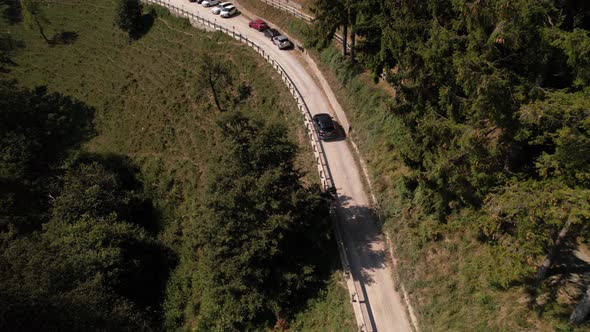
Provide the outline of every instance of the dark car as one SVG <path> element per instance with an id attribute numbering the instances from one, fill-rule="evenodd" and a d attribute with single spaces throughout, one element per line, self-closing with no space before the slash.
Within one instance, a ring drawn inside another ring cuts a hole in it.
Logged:
<path id="1" fill-rule="evenodd" d="M 313 116 L 312 120 L 314 125 L 318 132 L 320 139 L 324 140 L 336 138 L 337 134 L 337 129 L 335 124 L 330 115 L 326 113 L 321 113 Z"/>
<path id="2" fill-rule="evenodd" d="M 260 19 L 256 19 L 256 20 L 249 22 L 249 27 L 252 28 L 253 28 L 259 31 L 263 31 L 269 28 L 269 27 L 266 22 Z"/>
<path id="3" fill-rule="evenodd" d="M 280 32 L 277 30 L 273 28 L 269 28 L 269 29 L 264 30 L 264 35 L 268 38 L 272 39 L 274 37 L 280 35 Z"/>

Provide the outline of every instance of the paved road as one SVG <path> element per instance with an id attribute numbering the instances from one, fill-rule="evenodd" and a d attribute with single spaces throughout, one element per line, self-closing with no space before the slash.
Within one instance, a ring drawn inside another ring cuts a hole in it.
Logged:
<path id="1" fill-rule="evenodd" d="M 349 254 L 352 273 L 361 281 L 376 331 L 411 331 L 410 323 L 400 297 L 394 286 L 391 268 L 383 235 L 379 232 L 375 221 L 370 213 L 368 196 L 364 189 L 361 173 L 348 146 L 345 141 L 336 141 L 323 144 L 329 166 L 338 193 L 339 213 L 343 238 Z M 307 66 L 298 50 L 281 51 L 259 32 L 248 27 L 249 18 L 244 13 L 229 19 L 223 19 L 212 14 L 210 10 L 196 3 L 191 3 L 186 0 L 169 0 L 171 4 L 210 19 L 216 18 L 217 23 L 240 32 L 256 43 L 281 64 L 301 93 L 312 114 L 327 112 L 333 114 L 338 106 L 330 104 L 336 100 L 330 91 L 324 91 L 315 76 L 321 74 Z"/>

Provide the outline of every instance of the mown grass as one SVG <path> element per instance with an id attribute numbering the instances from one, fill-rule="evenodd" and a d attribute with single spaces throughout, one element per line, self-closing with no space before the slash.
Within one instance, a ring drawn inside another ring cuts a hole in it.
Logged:
<path id="1" fill-rule="evenodd" d="M 253 116 L 285 123 L 293 140 L 299 141 L 301 150 L 299 164 L 309 177 L 308 182 L 316 182 L 316 172 L 297 108 L 283 83 L 272 68 L 253 51 L 236 41 L 219 33 L 203 33 L 190 27 L 187 21 L 172 17 L 164 10 L 158 9 L 154 25 L 144 37 L 130 44 L 125 34 L 114 28 L 112 21 L 114 16 L 113 7 L 99 0 L 87 2 L 74 2 L 68 5 L 58 3 L 43 7 L 44 16 L 50 20 L 50 32 L 73 31 L 79 36 L 71 45 L 47 46 L 36 31 L 24 29 L 21 24 L 9 26 L 11 35 L 25 41 L 25 48 L 12 58 L 17 64 L 6 77 L 17 78 L 20 84 L 30 87 L 42 85 L 81 100 L 97 109 L 95 121 L 98 135 L 84 147 L 91 152 L 121 154 L 130 156 L 139 164 L 155 191 L 166 199 L 161 203 L 175 202 L 181 197 L 187 201 L 194 189 L 200 187 L 204 162 L 209 148 L 207 138 L 215 120 L 217 111 L 208 88 L 198 84 L 199 68 L 199 57 L 206 52 L 211 56 L 229 64 L 235 87 L 239 85 L 248 86 L 251 91 L 250 97 L 238 104 L 237 109 Z"/>
<path id="2" fill-rule="evenodd" d="M 66 31 L 75 37 L 68 43 L 47 45 L 36 30 L 26 30 L 21 23 L 4 20 L 2 33 L 25 43 L 24 47 L 15 50 L 12 59 L 16 65 L 9 67 L 9 72 L 0 74 L 3 79 L 17 79 L 19 84 L 27 87 L 46 86 L 48 90 L 71 96 L 82 101 L 96 109 L 95 124 L 97 135 L 84 145 L 83 150 L 92 153 L 128 156 L 139 167 L 146 189 L 151 195 L 161 222 L 161 240 L 180 252 L 181 262 L 172 277 L 177 279 L 169 289 L 166 308 L 179 310 L 190 301 L 192 294 L 184 292 L 195 264 L 188 259 L 194 246 L 183 238 L 198 218 L 207 172 L 206 163 L 210 150 L 215 148 L 210 137 L 218 112 L 208 88 L 199 83 L 199 60 L 203 53 L 229 64 L 233 84 L 228 94 L 235 98 L 240 87 L 250 91 L 249 96 L 235 103 L 235 108 L 251 116 L 284 123 L 292 139 L 299 143 L 300 150 L 296 163 L 305 174 L 304 181 L 310 185 L 318 182 L 317 171 L 300 115 L 291 96 L 274 69 L 252 50 L 236 41 L 219 33 L 205 33 L 191 27 L 188 21 L 171 16 L 165 9 L 154 7 L 155 18 L 149 31 L 137 41 L 129 43 L 127 36 L 113 26 L 114 6 L 112 1 L 91 0 L 48 3 L 42 6 L 46 32 L 50 37 Z M 353 330 L 354 319 L 345 289 L 335 279 L 328 282 L 325 288 L 290 325 L 306 330 Z M 191 311 L 189 307 L 184 314 L 190 327 Z"/>

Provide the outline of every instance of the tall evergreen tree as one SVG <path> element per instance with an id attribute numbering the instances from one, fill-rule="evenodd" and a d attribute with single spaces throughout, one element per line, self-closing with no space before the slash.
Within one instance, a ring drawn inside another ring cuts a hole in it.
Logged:
<path id="1" fill-rule="evenodd" d="M 325 247 L 329 227 L 326 206 L 318 191 L 303 188 L 299 183 L 299 175 L 292 167 L 295 148 L 286 138 L 282 126 L 260 124 L 235 112 L 220 119 L 221 142 L 225 148 L 220 150 L 212 162 L 207 208 L 200 233 L 199 281 L 200 297 L 199 328 L 203 330 L 254 330 L 273 325 L 275 321 L 290 310 L 319 279 L 320 267 L 325 257 Z"/>

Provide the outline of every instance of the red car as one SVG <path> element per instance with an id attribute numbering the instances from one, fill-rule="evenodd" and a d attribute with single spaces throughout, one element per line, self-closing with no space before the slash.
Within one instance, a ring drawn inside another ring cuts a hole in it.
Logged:
<path id="1" fill-rule="evenodd" d="M 249 27 L 252 28 L 256 29 L 259 31 L 263 31 L 269 28 L 269 27 L 266 22 L 260 19 L 256 19 L 256 20 L 249 22 Z"/>

